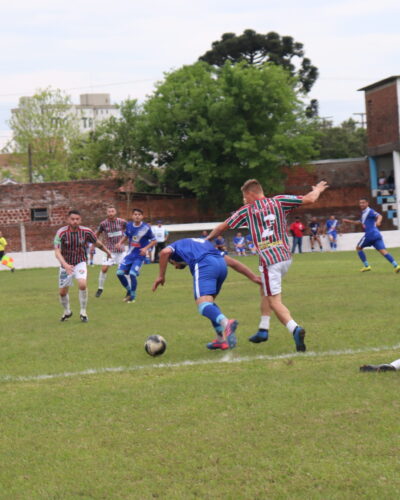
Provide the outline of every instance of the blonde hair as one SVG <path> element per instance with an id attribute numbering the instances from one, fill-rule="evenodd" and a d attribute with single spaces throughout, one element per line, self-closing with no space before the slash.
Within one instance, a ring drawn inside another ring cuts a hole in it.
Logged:
<path id="1" fill-rule="evenodd" d="M 263 189 L 261 185 L 258 180 L 254 179 L 250 179 L 245 182 L 241 188 L 241 191 L 244 192 L 253 191 L 251 192 L 263 193 Z"/>

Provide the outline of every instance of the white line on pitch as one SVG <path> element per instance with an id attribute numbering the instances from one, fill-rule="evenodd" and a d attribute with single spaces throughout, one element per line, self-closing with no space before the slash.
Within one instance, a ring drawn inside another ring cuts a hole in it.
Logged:
<path id="1" fill-rule="evenodd" d="M 290 353 L 275 355 L 235 356 L 234 351 L 230 351 L 222 357 L 217 359 L 193 360 L 188 360 L 180 362 L 162 363 L 157 363 L 145 365 L 110 367 L 90 369 L 74 372 L 67 372 L 52 374 L 47 374 L 26 376 L 0 375 L 0 382 L 24 382 L 48 380 L 60 378 L 65 378 L 108 373 L 119 373 L 149 369 L 172 368 L 227 363 L 237 363 L 257 361 L 261 360 L 272 361 L 284 359 L 299 358 L 299 359 L 329 356 L 336 356 L 375 352 L 379 352 L 400 349 L 400 343 L 392 346 L 368 347 L 370 348 L 335 350 L 317 352 L 309 351 L 305 353 Z"/>

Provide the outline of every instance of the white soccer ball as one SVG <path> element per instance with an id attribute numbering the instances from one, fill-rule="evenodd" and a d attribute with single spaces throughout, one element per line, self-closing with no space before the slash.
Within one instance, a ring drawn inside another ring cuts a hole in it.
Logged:
<path id="1" fill-rule="evenodd" d="M 167 347 L 167 344 L 165 340 L 162 336 L 158 335 L 152 335 L 150 336 L 149 336 L 145 343 L 144 348 L 145 346 L 145 351 L 151 356 L 157 356 L 162 355 L 165 351 Z"/>

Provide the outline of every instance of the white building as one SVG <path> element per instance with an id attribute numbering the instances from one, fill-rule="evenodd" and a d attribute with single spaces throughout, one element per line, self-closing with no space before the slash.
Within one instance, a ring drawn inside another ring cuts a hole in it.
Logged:
<path id="1" fill-rule="evenodd" d="M 121 115 L 117 106 L 118 105 L 111 104 L 110 98 L 110 94 L 97 93 L 95 94 L 80 94 L 80 105 L 73 105 L 73 108 L 79 120 L 80 128 L 80 132 L 88 132 L 95 129 L 98 123 L 113 116 L 117 118 Z"/>

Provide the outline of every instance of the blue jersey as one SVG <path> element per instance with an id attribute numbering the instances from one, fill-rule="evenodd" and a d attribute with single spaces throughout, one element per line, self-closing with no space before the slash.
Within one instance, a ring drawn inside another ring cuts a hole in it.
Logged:
<path id="1" fill-rule="evenodd" d="M 129 244 L 129 248 L 128 252 L 129 258 L 144 257 L 140 255 L 140 250 L 149 244 L 150 242 L 156 240 L 150 226 L 145 223 L 141 223 L 140 226 L 136 226 L 133 222 L 128 222 L 126 227 L 125 234 L 128 238 Z"/>
<path id="2" fill-rule="evenodd" d="M 368 206 L 362 213 L 360 221 L 362 222 L 365 233 L 368 239 L 376 238 L 382 236 L 379 230 L 376 226 L 376 219 L 380 214 Z"/>
<path id="3" fill-rule="evenodd" d="M 235 246 L 238 245 L 244 245 L 245 243 L 245 238 L 243 237 L 234 237 L 233 240 L 233 242 Z"/>
<path id="4" fill-rule="evenodd" d="M 326 222 L 326 229 L 328 234 L 336 233 L 337 229 L 339 225 L 338 221 L 335 219 L 328 219 Z"/>
<path id="5" fill-rule="evenodd" d="M 221 236 L 220 236 L 216 238 L 215 239 L 214 241 L 215 245 L 219 246 L 223 246 L 225 243 L 225 239 Z"/>
<path id="6" fill-rule="evenodd" d="M 185 238 L 169 244 L 167 248 L 171 248 L 173 252 L 170 258 L 178 262 L 182 261 L 189 265 L 190 270 L 193 274 L 196 263 L 197 265 L 201 260 L 210 255 L 223 259 L 222 253 L 218 250 L 207 240 L 199 238 Z"/>

